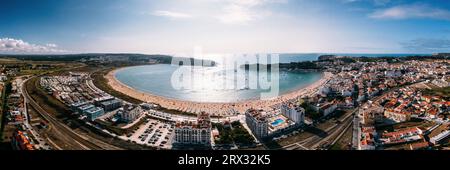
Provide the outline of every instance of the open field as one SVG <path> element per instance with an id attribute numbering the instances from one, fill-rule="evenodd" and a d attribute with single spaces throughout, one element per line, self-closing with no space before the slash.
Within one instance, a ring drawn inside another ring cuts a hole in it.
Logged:
<path id="1" fill-rule="evenodd" d="M 315 134 L 308 129 L 296 135 L 294 135 L 285 139 L 278 141 L 271 141 L 265 145 L 271 149 L 280 149 L 284 146 L 291 145 L 289 144 L 295 143 L 299 141 L 303 141 L 309 138 L 314 136 Z"/>
<path id="2" fill-rule="evenodd" d="M 217 128 L 220 134 L 219 138 L 215 140 L 215 144 L 220 145 L 232 145 L 236 144 L 237 146 L 248 147 L 256 145 L 253 138 L 249 133 L 242 125 L 239 121 L 231 122 L 231 126 L 227 127 L 221 124 L 213 124 L 213 127 Z"/>
<path id="3" fill-rule="evenodd" d="M 13 63 L 24 62 L 22 61 L 21 61 L 15 58 L 9 58 L 1 57 L 0 59 L 0 63 Z"/>
<path id="4" fill-rule="evenodd" d="M 423 130 L 425 130 L 435 125 L 437 123 L 422 120 L 418 120 L 416 119 L 414 120 L 413 120 L 406 122 L 399 123 L 391 125 L 381 126 L 377 127 L 377 130 L 382 132 L 385 131 L 391 132 L 395 130 L 409 128 L 413 127 L 417 127 Z"/>
<path id="5" fill-rule="evenodd" d="M 428 90 L 428 89 L 424 91 L 424 94 L 432 95 L 436 95 L 441 96 L 446 99 L 450 99 L 450 87 L 445 87 L 443 88 L 434 88 L 430 90 Z"/>

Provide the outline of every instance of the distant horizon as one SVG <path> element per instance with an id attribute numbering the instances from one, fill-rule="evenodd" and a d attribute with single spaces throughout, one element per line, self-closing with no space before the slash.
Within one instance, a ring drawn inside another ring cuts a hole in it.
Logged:
<path id="1" fill-rule="evenodd" d="M 369 55 L 430 55 L 442 53 L 450 53 L 450 52 L 446 52 L 426 53 L 406 53 L 408 52 L 402 53 L 348 53 L 342 52 L 338 53 L 316 52 L 283 52 L 279 53 L 233 53 L 215 54 L 212 55 L 227 55 L 248 54 L 294 54 L 292 55 L 299 54 L 310 54 L 331 55 L 362 55 L 366 54 Z M 109 54 L 118 55 L 122 54 L 127 55 L 160 55 L 173 56 L 178 54 L 170 54 L 150 53 L 146 53 L 124 52 L 87 52 L 85 53 L 50 53 L 46 54 L 36 53 L 16 53 L 12 54 L 4 53 L 0 53 L 0 56 L 5 56 L 9 55 L 14 56 L 25 56 L 29 55 L 42 56 L 49 56 L 68 55 L 80 55 L 99 54 L 97 55 L 104 54 Z"/>

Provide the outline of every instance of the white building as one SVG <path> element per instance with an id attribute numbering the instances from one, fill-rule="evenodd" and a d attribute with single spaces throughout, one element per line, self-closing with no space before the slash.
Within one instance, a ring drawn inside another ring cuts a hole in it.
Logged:
<path id="1" fill-rule="evenodd" d="M 450 130 L 447 130 L 443 132 L 431 138 L 430 137 L 430 142 L 434 144 L 435 145 L 441 141 L 442 140 L 450 136 Z"/>
<path id="2" fill-rule="evenodd" d="M 435 86 L 441 87 L 441 88 L 450 86 L 450 82 L 448 82 L 442 79 L 436 79 L 432 81 L 432 84 L 437 85 Z"/>
<path id="3" fill-rule="evenodd" d="M 402 74 L 400 70 L 388 70 L 390 71 L 385 71 L 385 76 L 390 77 L 400 77 Z"/>
<path id="4" fill-rule="evenodd" d="M 290 102 L 288 103 L 284 103 L 281 107 L 281 111 L 283 115 L 291 120 L 297 124 L 303 124 L 305 120 L 305 110 L 301 107 L 298 105 L 297 105 Z"/>
<path id="5" fill-rule="evenodd" d="M 386 109 L 384 112 L 384 116 L 389 119 L 394 121 L 398 123 L 402 122 L 409 121 L 411 117 L 411 114 L 407 112 L 401 111 L 396 111 L 392 109 Z"/>
<path id="6" fill-rule="evenodd" d="M 197 122 L 188 121 L 178 122 L 177 123 L 175 127 L 175 135 L 174 142 L 175 144 L 192 145 L 210 145 L 211 143 L 211 122 L 209 114 L 208 114 L 204 112 L 200 114 L 199 113 L 197 120 Z"/>
<path id="7" fill-rule="evenodd" d="M 131 106 L 129 105 L 125 105 L 125 106 L 119 109 L 118 114 L 120 117 L 122 121 L 127 122 L 132 122 L 139 118 L 144 112 L 140 107 Z"/>
<path id="8" fill-rule="evenodd" d="M 3 82 L 7 80 L 7 76 L 3 74 L 1 75 L 0 76 L 0 81 Z"/>
<path id="9" fill-rule="evenodd" d="M 266 114 L 265 112 L 261 110 L 250 109 L 246 111 L 245 115 L 246 119 L 246 123 L 249 128 L 256 137 L 260 139 L 263 138 L 267 137 L 269 134 L 269 126 Z"/>
<path id="10" fill-rule="evenodd" d="M 106 101 L 113 100 L 116 98 L 112 96 L 107 95 L 109 96 L 107 96 L 99 97 L 94 99 L 94 103 L 97 105 L 98 105 L 102 102 Z"/>
<path id="11" fill-rule="evenodd" d="M 415 141 L 422 140 L 423 138 L 422 134 L 424 133 L 420 129 L 416 127 L 414 128 L 403 129 L 398 131 L 386 133 L 382 134 L 381 138 L 378 140 L 382 141 L 380 142 L 385 145 L 398 144 L 406 143 Z"/>
<path id="12" fill-rule="evenodd" d="M 330 103 L 320 104 L 317 105 L 313 108 L 318 112 L 323 114 L 323 116 L 326 116 L 334 112 L 338 107 L 336 103 L 334 102 L 328 102 Z"/>

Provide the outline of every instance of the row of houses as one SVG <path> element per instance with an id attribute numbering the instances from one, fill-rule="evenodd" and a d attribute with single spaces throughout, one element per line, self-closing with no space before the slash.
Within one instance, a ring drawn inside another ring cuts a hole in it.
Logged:
<path id="1" fill-rule="evenodd" d="M 412 118 L 417 118 L 419 117 L 431 119 L 445 119 L 444 114 L 450 112 L 450 102 L 439 96 L 435 96 L 423 95 L 419 89 L 412 87 L 406 87 L 390 93 L 384 97 L 384 110 L 385 108 L 384 115 L 385 117 L 393 121 L 398 123 L 408 121 Z"/>

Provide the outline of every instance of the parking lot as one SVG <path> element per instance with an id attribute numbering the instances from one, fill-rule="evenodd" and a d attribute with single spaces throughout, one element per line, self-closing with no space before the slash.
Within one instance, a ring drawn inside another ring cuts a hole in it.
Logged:
<path id="1" fill-rule="evenodd" d="M 128 139 L 139 144 L 155 147 L 161 148 L 168 149 L 172 148 L 172 142 L 174 134 L 174 123 L 167 123 L 162 121 L 150 119 L 148 119 L 148 122 L 144 125 L 141 126 L 134 134 L 127 136 Z"/>

